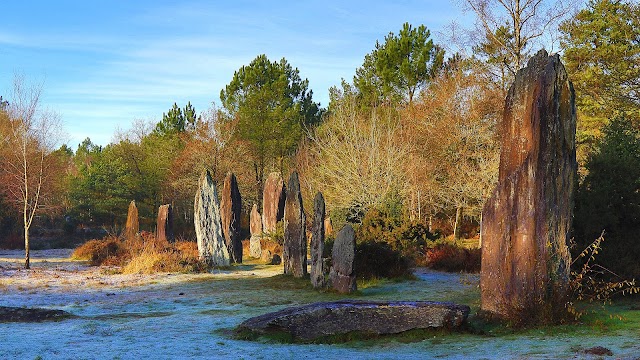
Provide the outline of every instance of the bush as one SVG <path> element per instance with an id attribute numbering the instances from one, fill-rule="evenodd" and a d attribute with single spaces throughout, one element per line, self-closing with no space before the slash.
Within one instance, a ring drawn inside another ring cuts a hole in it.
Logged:
<path id="1" fill-rule="evenodd" d="M 91 265 L 97 266 L 101 265 L 122 266 L 122 273 L 186 272 L 198 272 L 206 270 L 206 266 L 200 262 L 196 243 L 187 241 L 179 241 L 172 243 L 157 241 L 152 233 L 142 232 L 138 240 L 134 241 L 123 241 L 114 236 L 110 236 L 100 240 L 90 240 L 76 249 L 71 256 L 76 259 L 89 261 Z"/>
<path id="2" fill-rule="evenodd" d="M 640 231 L 640 131 L 633 126 L 633 119 L 615 118 L 603 128 L 603 136 L 596 144 L 585 165 L 588 172 L 577 190 L 574 222 L 575 238 L 579 248 L 585 248 L 605 230 L 608 243 L 602 248 L 598 258 L 598 263 L 620 276 L 627 278 L 640 277 L 640 266 L 638 260 L 640 256 L 640 243 L 637 239 Z M 575 259 L 579 255 L 576 248 L 572 254 Z"/>
<path id="3" fill-rule="evenodd" d="M 459 272 L 476 273 L 480 271 L 481 263 L 481 249 L 477 248 L 469 249 L 457 246 L 453 244 L 445 243 L 439 243 L 426 251 L 426 257 L 427 267 L 437 270 L 452 272 Z"/>
<path id="4" fill-rule="evenodd" d="M 410 267 L 410 263 L 407 258 L 403 256 L 400 252 L 393 250 L 389 244 L 378 242 L 365 242 L 356 245 L 355 260 L 355 266 L 356 276 L 361 279 L 382 278 L 389 278 L 410 277 L 412 274 Z"/>
<path id="5" fill-rule="evenodd" d="M 104 265 L 120 265 L 120 260 L 127 252 L 123 242 L 114 236 L 110 236 L 99 240 L 98 239 L 90 240 L 74 250 L 72 258 L 80 260 L 87 260 L 90 264 L 95 266 Z"/>
<path id="6" fill-rule="evenodd" d="M 362 221 L 362 225 L 357 229 L 357 243 L 385 243 L 389 245 L 391 249 L 398 252 L 409 261 L 410 265 L 423 265 L 425 246 L 429 240 L 433 240 L 433 234 L 431 234 L 423 223 L 412 221 L 403 221 L 397 209 L 392 209 L 388 211 L 373 209 L 366 213 Z"/>

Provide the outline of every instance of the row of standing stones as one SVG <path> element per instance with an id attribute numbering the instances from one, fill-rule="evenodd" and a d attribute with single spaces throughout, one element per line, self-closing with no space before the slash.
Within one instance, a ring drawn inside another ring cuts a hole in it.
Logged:
<path id="1" fill-rule="evenodd" d="M 572 85 L 558 55 L 550 56 L 542 49 L 518 72 L 505 100 L 504 114 L 500 125 L 501 147 L 498 184 L 482 211 L 481 309 L 500 318 L 527 321 L 549 321 L 563 311 L 568 297 L 569 269 L 571 261 L 567 243 L 570 235 L 577 170 L 575 141 L 576 121 L 575 96 Z M 283 252 L 284 272 L 300 278 L 307 274 L 307 248 L 304 211 L 298 177 L 296 172 L 291 174 L 287 188 L 278 172 L 270 174 L 264 186 L 262 218 L 254 204 L 250 217 L 251 229 L 250 254 L 258 259 L 261 255 L 260 240 L 264 234 L 275 232 L 277 222 L 284 218 L 285 230 Z M 200 257 L 212 266 L 223 266 L 242 261 L 242 247 L 239 234 L 241 199 L 235 176 L 229 173 L 224 182 L 222 201 L 218 201 L 217 189 L 209 173 L 205 172 L 201 177 L 196 195 L 194 219 Z M 326 224 L 324 198 L 320 192 L 315 196 L 311 243 L 311 281 L 316 288 L 331 286 L 342 293 L 356 290 L 354 268 L 355 238 L 353 229 L 348 224 L 336 235 L 330 268 L 322 257 Z M 158 233 L 167 238 L 172 238 L 170 205 L 162 205 L 158 215 Z M 137 210 L 133 201 L 129 209 L 126 233 L 138 233 Z"/>
<path id="2" fill-rule="evenodd" d="M 173 242 L 175 239 L 173 228 L 173 215 L 172 206 L 168 203 L 163 205 L 159 206 L 156 227 L 156 239 L 162 242 Z M 138 210 L 134 199 L 129 205 L 126 224 L 125 227 L 125 239 L 136 239 L 139 235 L 139 219 Z"/>
<path id="3" fill-rule="evenodd" d="M 279 173 L 271 173 L 266 180 L 263 193 L 263 213 L 261 217 L 255 203 L 250 214 L 250 239 L 249 250 L 251 257 L 266 259 L 274 254 L 262 254 L 261 241 L 264 236 L 275 232 L 277 222 L 284 219 L 284 239 L 282 255 L 284 273 L 299 278 L 307 276 L 307 242 L 306 219 L 297 171 L 293 172 L 286 187 Z M 204 262 L 212 266 L 227 266 L 231 263 L 242 263 L 242 245 L 239 232 L 241 204 L 241 197 L 235 176 L 230 172 L 225 178 L 220 202 L 217 187 L 214 183 L 209 172 L 205 171 L 200 179 L 194 202 L 194 219 L 199 255 Z M 337 235 L 333 249 L 331 267 L 323 256 L 326 226 L 325 205 L 323 195 L 319 192 L 314 199 L 314 215 L 311 239 L 311 282 L 315 288 L 331 287 L 339 292 L 348 293 L 356 290 L 354 266 L 355 252 L 355 232 L 350 225 L 345 226 Z"/>

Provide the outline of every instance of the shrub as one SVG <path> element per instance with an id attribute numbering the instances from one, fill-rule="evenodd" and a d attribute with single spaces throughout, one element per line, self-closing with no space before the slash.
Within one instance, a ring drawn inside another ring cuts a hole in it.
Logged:
<path id="1" fill-rule="evenodd" d="M 393 250 L 398 252 L 409 261 L 410 265 L 423 265 L 425 246 L 428 240 L 432 240 L 433 236 L 424 224 L 420 222 L 402 220 L 398 210 L 392 208 L 389 210 L 383 210 L 373 209 L 367 212 L 362 221 L 362 225 L 357 229 L 357 239 L 358 243 L 380 242 L 388 244 Z"/>
<path id="2" fill-rule="evenodd" d="M 99 239 L 90 240 L 74 250 L 72 258 L 80 260 L 87 260 L 92 265 L 96 266 L 103 265 L 107 265 L 107 260 L 109 260 L 108 265 L 120 265 L 120 261 L 116 259 L 122 258 L 127 252 L 123 242 L 114 236 L 110 236 L 103 239 Z"/>
<path id="3" fill-rule="evenodd" d="M 74 250 L 72 257 L 76 259 L 87 260 L 93 265 L 122 266 L 123 273 L 184 272 L 197 272 L 206 270 L 206 266 L 200 262 L 196 243 L 187 241 L 178 241 L 174 243 L 169 243 L 165 241 L 157 241 L 153 234 L 146 232 L 142 232 L 138 240 L 132 241 L 123 241 L 112 235 L 101 240 L 91 240 Z"/>
<path id="4" fill-rule="evenodd" d="M 469 249 L 457 246 L 453 244 L 445 243 L 441 243 L 429 248 L 426 252 L 426 257 L 427 267 L 438 270 L 453 272 L 460 272 L 475 273 L 480 271 L 481 261 L 481 249 L 477 248 Z"/>
<path id="5" fill-rule="evenodd" d="M 389 244 L 378 242 L 365 242 L 356 245 L 355 260 L 355 266 L 356 276 L 361 279 L 382 278 L 390 278 L 407 277 L 411 276 L 410 262 L 400 252 L 393 250 Z"/>

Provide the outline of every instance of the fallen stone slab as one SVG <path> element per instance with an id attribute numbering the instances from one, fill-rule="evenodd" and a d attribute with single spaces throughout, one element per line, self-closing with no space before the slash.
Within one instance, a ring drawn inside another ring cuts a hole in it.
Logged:
<path id="1" fill-rule="evenodd" d="M 61 310 L 37 308 L 7 307 L 5 306 L 0 306 L 0 322 L 33 322 L 56 321 L 74 317 L 73 315 L 65 311 Z"/>
<path id="2" fill-rule="evenodd" d="M 346 300 L 334 302 L 321 302 L 297 307 L 293 307 L 251 318 L 240 324 L 236 329 L 236 334 L 270 335 L 285 334 L 297 341 L 308 341 L 336 335 L 342 335 L 354 332 L 375 335 L 395 334 L 416 329 L 435 329 L 439 328 L 454 329 L 458 328 L 465 323 L 470 310 L 468 306 L 442 302 L 420 301 L 367 301 Z"/>

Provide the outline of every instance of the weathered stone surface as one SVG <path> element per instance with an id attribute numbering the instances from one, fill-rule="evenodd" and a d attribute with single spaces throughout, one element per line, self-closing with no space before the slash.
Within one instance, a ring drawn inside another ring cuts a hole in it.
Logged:
<path id="1" fill-rule="evenodd" d="M 558 311 L 562 311 L 566 302 L 570 257 L 566 243 L 569 238 L 573 211 L 574 187 L 577 169 L 575 147 L 576 116 L 573 89 L 558 55 L 549 57 L 545 51 L 541 51 L 528 61 L 527 67 L 519 71 L 506 99 L 501 131 L 502 135 L 498 186 L 483 208 L 481 290 L 482 310 L 510 320 L 529 322 L 547 322 Z"/>
<path id="2" fill-rule="evenodd" d="M 262 335 L 266 335 L 283 332 L 291 335 L 295 340 L 308 341 L 327 336 L 346 334 L 353 332 L 382 335 L 387 334 L 393 334 L 415 329 L 430 329 L 441 328 L 454 329 L 460 327 L 466 320 L 470 310 L 468 306 L 446 303 L 423 301 L 401 301 L 389 302 L 344 300 L 346 301 L 316 303 L 298 307 L 289 308 L 248 319 L 239 325 L 236 331 L 241 332 L 247 331 Z"/>
<path id="3" fill-rule="evenodd" d="M 174 233 L 173 228 L 173 214 L 172 207 L 170 204 L 160 205 L 158 212 L 156 236 L 157 240 L 162 242 L 166 241 L 171 242 L 175 241 Z"/>
<path id="4" fill-rule="evenodd" d="M 259 235 L 252 235 L 250 238 L 250 243 L 249 248 L 250 252 L 250 256 L 254 258 L 261 258 L 262 253 L 261 242 L 261 236 Z"/>
<path id="5" fill-rule="evenodd" d="M 125 227 L 125 238 L 127 241 L 136 240 L 138 236 L 139 232 L 139 219 L 138 210 L 134 200 L 132 200 L 129 205 L 128 210 L 127 219 Z"/>
<path id="6" fill-rule="evenodd" d="M 262 227 L 262 222 L 260 213 L 258 211 L 257 204 L 254 204 L 251 211 L 250 216 L 250 231 L 251 235 L 250 242 L 250 256 L 254 258 L 260 258 L 262 249 L 261 250 Z"/>
<path id="7" fill-rule="evenodd" d="M 284 215 L 285 199 L 285 189 L 284 182 L 280 174 L 275 172 L 269 174 L 265 183 L 263 193 L 263 208 L 262 219 L 263 231 L 266 233 L 274 233 L 276 230 L 276 223 L 282 219 Z"/>
<path id="8" fill-rule="evenodd" d="M 326 217 L 324 221 L 324 227 L 325 235 L 332 235 L 334 230 L 333 229 L 332 221 L 330 217 Z"/>
<path id="9" fill-rule="evenodd" d="M 258 210 L 257 204 L 254 204 L 251 211 L 250 216 L 250 233 L 252 236 L 257 235 L 261 235 L 263 230 L 262 229 L 262 221 L 261 216 Z"/>
<path id="10" fill-rule="evenodd" d="M 74 316 L 66 311 L 53 309 L 31 308 L 12 307 L 0 306 L 0 322 L 33 322 L 56 321 L 69 318 L 73 318 Z"/>
<path id="11" fill-rule="evenodd" d="M 312 226 L 311 249 L 311 265 L 310 272 L 311 282 L 314 288 L 322 288 L 326 286 L 325 272 L 323 265 L 323 257 L 325 234 L 325 204 L 323 196 L 321 192 L 318 192 L 314 199 L 314 214 Z"/>
<path id="12" fill-rule="evenodd" d="M 306 217 L 304 211 L 300 189 L 299 180 L 297 172 L 293 172 L 290 177 L 286 193 L 285 211 L 284 220 L 284 238 L 283 251 L 284 273 L 293 275 L 295 277 L 304 277 L 307 273 L 307 253 L 306 230 Z"/>
<path id="13" fill-rule="evenodd" d="M 242 207 L 242 201 L 236 177 L 230 172 L 226 174 L 224 181 L 220 207 L 221 207 L 221 216 L 222 228 L 226 246 L 230 256 L 230 261 L 236 263 L 242 263 L 242 244 L 240 236 L 240 219 Z"/>
<path id="14" fill-rule="evenodd" d="M 332 251 L 332 265 L 329 277 L 332 288 L 341 293 L 349 293 L 357 290 L 355 271 L 354 265 L 355 257 L 355 233 L 351 225 L 347 224 L 337 234 Z"/>
<path id="15" fill-rule="evenodd" d="M 218 198 L 217 189 L 208 170 L 200 177 L 198 189 L 195 196 L 194 207 L 194 223 L 200 259 L 211 266 L 228 266 L 230 263 L 230 256 L 226 246 L 222 231 L 222 225 L 220 215 L 220 206 Z"/>

